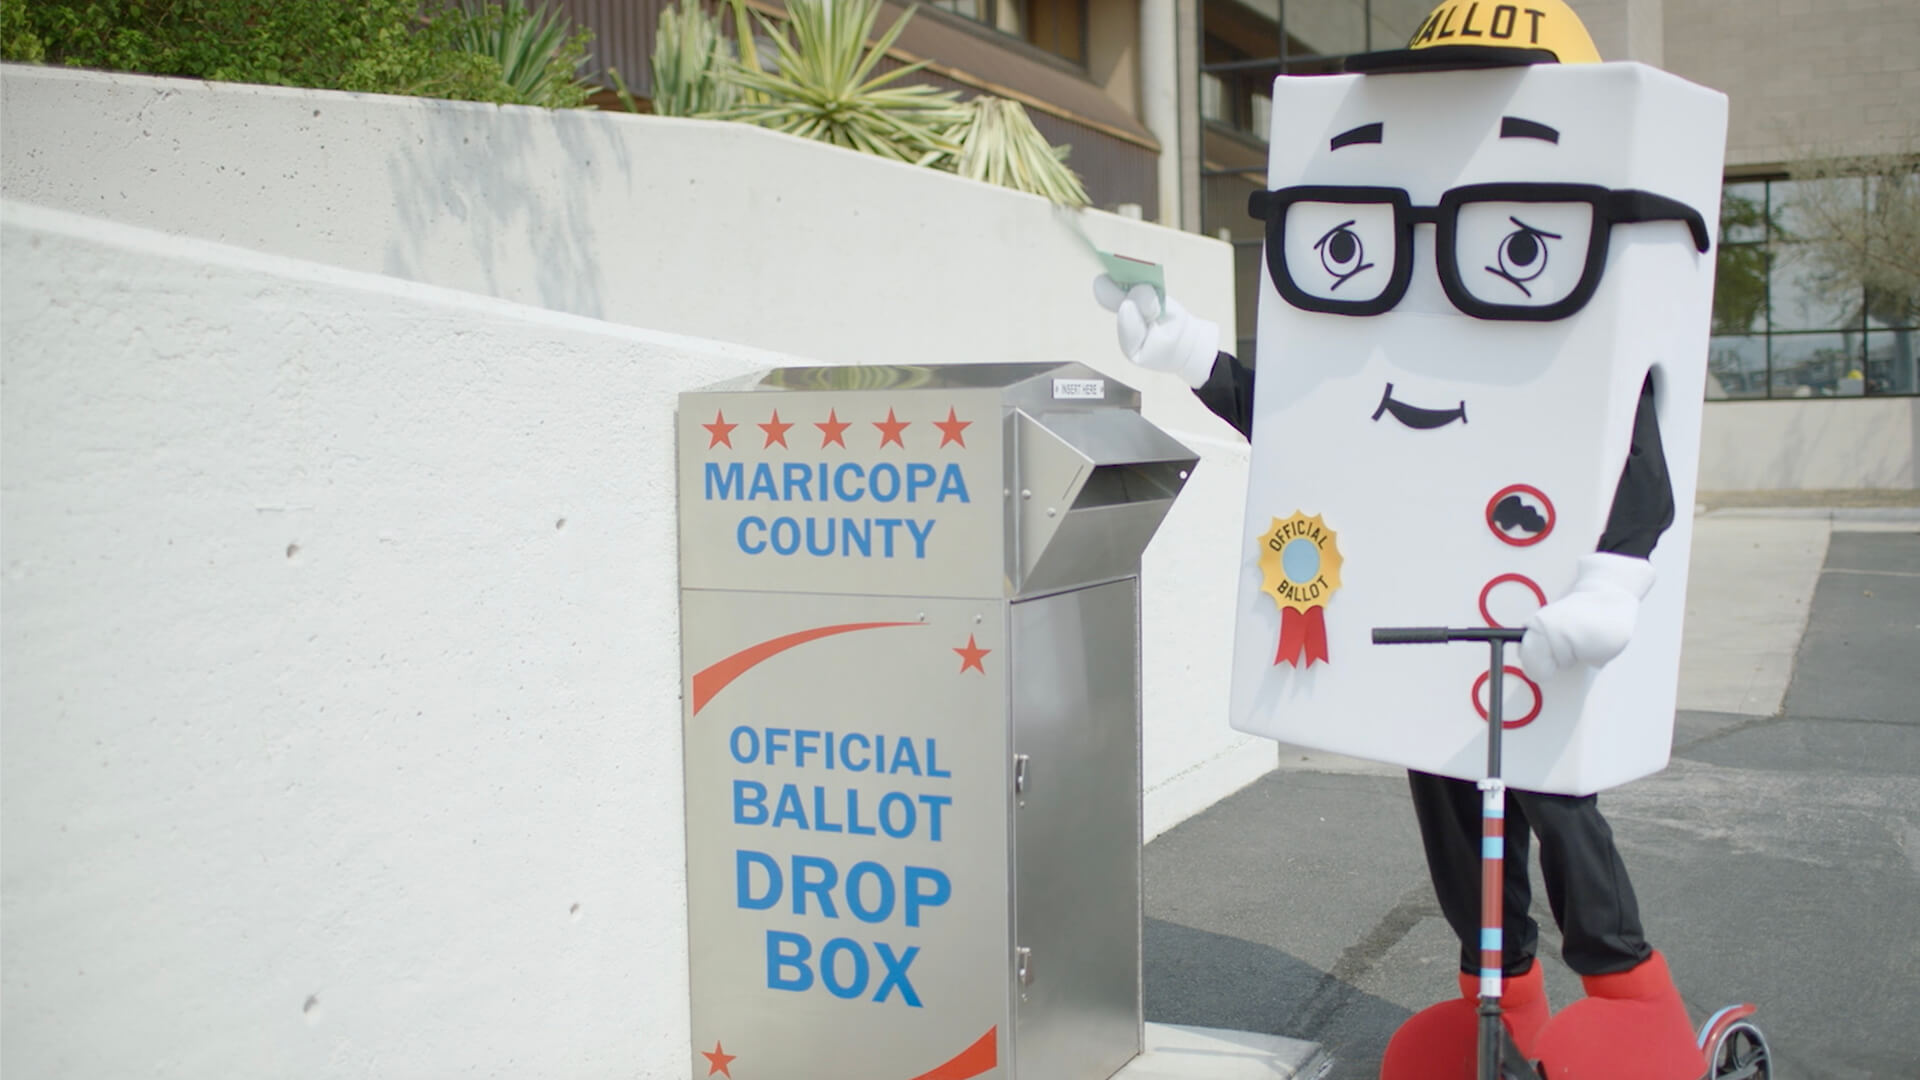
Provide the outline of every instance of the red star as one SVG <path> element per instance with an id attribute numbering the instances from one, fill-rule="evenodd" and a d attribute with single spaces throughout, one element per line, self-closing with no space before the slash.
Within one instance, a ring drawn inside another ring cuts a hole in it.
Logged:
<path id="1" fill-rule="evenodd" d="M 723 413 L 717 410 L 715 422 L 701 425 L 710 432 L 709 449 L 721 445 L 725 445 L 731 448 L 730 433 L 738 425 L 725 422 Z"/>
<path id="2" fill-rule="evenodd" d="M 963 648 L 956 648 L 952 650 L 961 656 L 963 661 L 960 672 L 963 673 L 971 668 L 984 674 L 982 659 L 992 651 L 977 647 L 974 635 L 970 634 L 967 646 Z"/>
<path id="3" fill-rule="evenodd" d="M 837 415 L 834 410 L 830 410 L 829 422 L 815 422 L 814 426 L 820 428 L 823 433 L 822 449 L 830 444 L 836 444 L 845 449 L 843 434 L 845 429 L 851 426 L 850 422 L 841 422 L 837 420 Z"/>
<path id="4" fill-rule="evenodd" d="M 766 434 L 766 440 L 763 447 L 770 447 L 777 442 L 783 447 L 787 447 L 786 432 L 794 425 L 789 422 L 785 423 L 781 422 L 776 408 L 773 413 L 771 421 L 767 423 L 757 424 Z"/>
<path id="5" fill-rule="evenodd" d="M 911 422 L 897 421 L 894 412 L 890 407 L 887 420 L 883 422 L 874 422 L 874 425 L 882 431 L 880 446 L 883 447 L 890 442 L 904 449 L 901 433 Z"/>
<path id="6" fill-rule="evenodd" d="M 704 1051 L 698 1052 L 708 1059 L 709 1065 L 708 1076 L 719 1074 L 731 1078 L 729 1065 L 738 1055 L 726 1055 L 720 1042 L 716 1041 L 715 1051 L 709 1052 Z"/>
<path id="7" fill-rule="evenodd" d="M 951 443 L 957 443 L 964 448 L 963 430 L 973 422 L 957 420 L 954 409 L 950 406 L 949 415 L 946 421 L 935 421 L 934 426 L 942 431 L 942 438 L 939 445 L 943 447 Z"/>

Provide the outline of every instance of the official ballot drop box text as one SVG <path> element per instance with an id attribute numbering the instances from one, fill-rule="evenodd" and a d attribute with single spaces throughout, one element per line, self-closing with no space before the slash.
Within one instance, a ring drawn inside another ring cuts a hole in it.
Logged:
<path id="1" fill-rule="evenodd" d="M 693 1075 L 750 1080 L 1105 1079 L 1141 1050 L 1138 560 L 1196 459 L 1138 414 L 1138 393 L 1079 365 L 1005 365 L 791 368 L 683 395 L 677 420 Z"/>

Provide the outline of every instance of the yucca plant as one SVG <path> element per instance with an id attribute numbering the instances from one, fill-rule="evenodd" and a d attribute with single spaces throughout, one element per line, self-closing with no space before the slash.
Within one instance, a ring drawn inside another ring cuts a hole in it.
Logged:
<path id="1" fill-rule="evenodd" d="M 954 171 L 963 176 L 1043 196 L 1059 206 L 1084 207 L 1090 201 L 1078 176 L 1063 163 L 1070 147 L 1050 145 L 1019 102 L 982 95 L 965 104 L 969 118 L 953 133 L 960 149 L 953 162 Z"/>
<path id="2" fill-rule="evenodd" d="M 542 2 L 530 10 L 522 0 L 507 0 L 504 4 L 479 0 L 460 0 L 466 19 L 455 38 L 457 49 L 498 62 L 508 101 L 517 103 L 567 109 L 583 105 L 595 87 L 579 78 L 579 68 L 585 61 L 591 33 L 583 29 L 574 33 L 565 13 Z"/>
<path id="3" fill-rule="evenodd" d="M 670 6 L 661 11 L 653 56 L 653 111 L 665 116 L 693 116 L 725 110 L 739 101 L 738 87 L 720 76 L 733 55 L 719 18 L 708 12 L 700 0 L 680 0 L 678 10 Z"/>
<path id="4" fill-rule="evenodd" d="M 783 27 L 757 14 L 753 15 L 777 47 L 777 71 L 759 71 L 744 27 L 736 26 L 744 61 L 728 61 L 725 78 L 743 91 L 743 100 L 712 114 L 909 163 L 931 165 L 959 152 L 951 134 L 967 116 L 955 93 L 923 85 L 892 85 L 924 65 L 923 61 L 877 75 L 872 72 L 912 16 L 911 8 L 868 48 L 866 43 L 879 14 L 879 0 L 789 0 L 787 22 Z"/>
<path id="5" fill-rule="evenodd" d="M 729 0 L 736 39 L 736 49 L 741 63 L 750 71 L 756 73 L 762 72 L 759 51 L 753 30 L 746 11 L 744 0 Z M 759 100 L 758 95 L 750 95 L 748 100 Z"/>

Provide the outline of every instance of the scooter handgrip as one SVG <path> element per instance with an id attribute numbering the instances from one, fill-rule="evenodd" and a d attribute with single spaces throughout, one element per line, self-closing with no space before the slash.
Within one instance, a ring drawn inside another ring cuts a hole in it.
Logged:
<path id="1" fill-rule="evenodd" d="M 1420 644 L 1447 643 L 1450 639 L 1448 627 L 1375 627 L 1372 632 L 1372 641 L 1376 644 Z"/>

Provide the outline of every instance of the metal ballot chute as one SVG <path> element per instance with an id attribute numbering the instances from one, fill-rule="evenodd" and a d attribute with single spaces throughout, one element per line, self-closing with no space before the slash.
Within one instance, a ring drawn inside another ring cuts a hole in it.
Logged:
<path id="1" fill-rule="evenodd" d="M 1138 392 L 1077 364 L 790 368 L 682 395 L 678 425 L 684 722 L 693 1075 L 755 1080 L 1105 1078 L 1141 1051 L 1139 557 L 1193 468 L 1195 455 L 1140 417 Z"/>

